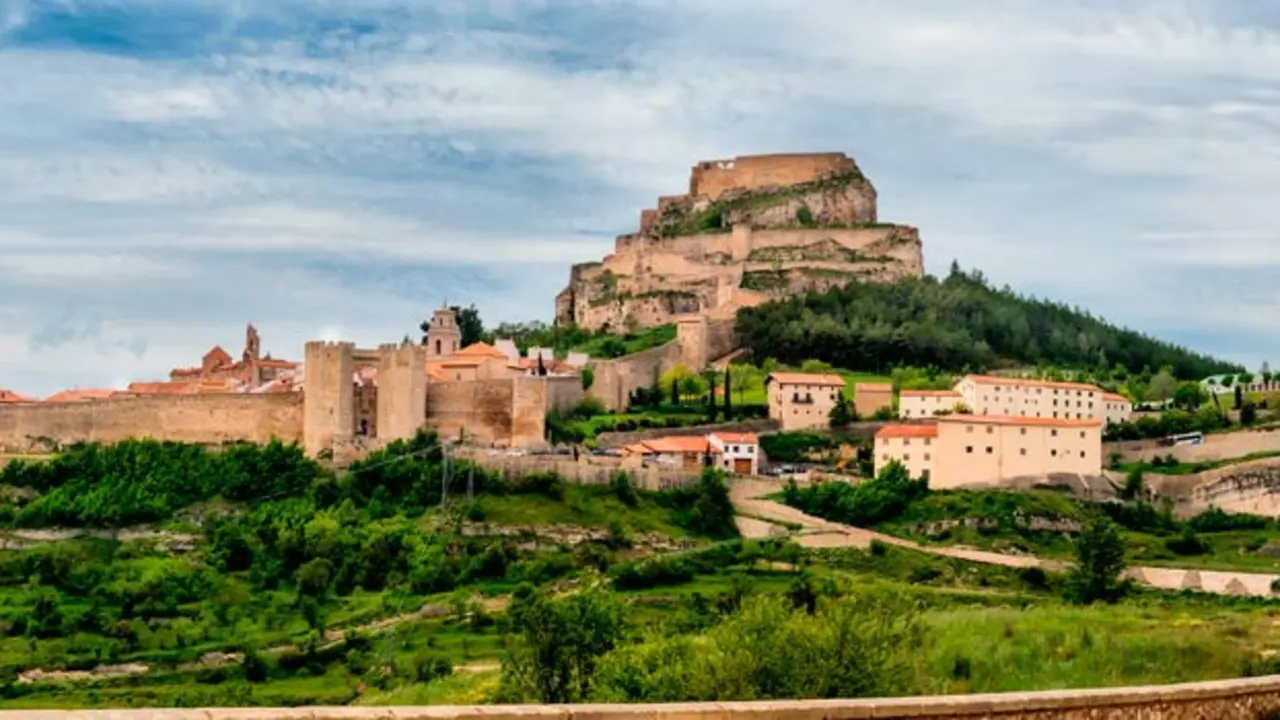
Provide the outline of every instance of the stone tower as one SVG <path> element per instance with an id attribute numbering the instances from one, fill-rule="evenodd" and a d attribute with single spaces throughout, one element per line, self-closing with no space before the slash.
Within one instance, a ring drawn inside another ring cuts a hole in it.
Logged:
<path id="1" fill-rule="evenodd" d="M 696 315 L 680 317 L 677 322 L 677 343 L 680 353 L 680 362 L 695 373 L 700 373 L 714 358 L 708 357 L 708 321 L 704 316 Z"/>
<path id="2" fill-rule="evenodd" d="M 305 345 L 303 443 L 305 452 L 313 458 L 326 449 L 351 441 L 355 430 L 354 395 L 354 344 L 349 342 L 334 342 L 312 341 Z"/>
<path id="3" fill-rule="evenodd" d="M 427 361 L 432 362 L 444 360 L 459 350 L 461 334 L 454 311 L 447 307 L 441 307 L 435 311 L 429 325 L 427 335 Z"/>
<path id="4" fill-rule="evenodd" d="M 425 370 L 428 354 L 426 348 L 412 343 L 390 344 L 378 347 L 377 388 L 377 436 L 381 440 L 411 439 L 425 423 L 426 413 L 427 380 Z"/>

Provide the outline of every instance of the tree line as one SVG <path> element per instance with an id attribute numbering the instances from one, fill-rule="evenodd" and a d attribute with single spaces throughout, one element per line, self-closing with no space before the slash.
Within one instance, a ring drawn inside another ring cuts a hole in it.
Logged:
<path id="1" fill-rule="evenodd" d="M 1018 294 L 1009 288 L 992 288 L 979 271 L 965 272 L 955 263 L 945 280 L 928 277 L 885 284 L 855 283 L 738 311 L 737 334 L 757 365 L 770 357 L 791 365 L 813 357 L 843 368 L 885 373 L 898 366 L 932 366 L 948 372 L 979 372 L 1001 367 L 1047 366 L 1110 371 L 1118 365 L 1133 373 L 1169 367 L 1177 378 L 1198 379 L 1212 374 L 1244 372 L 1239 366 L 1115 325 L 1078 308 Z"/>

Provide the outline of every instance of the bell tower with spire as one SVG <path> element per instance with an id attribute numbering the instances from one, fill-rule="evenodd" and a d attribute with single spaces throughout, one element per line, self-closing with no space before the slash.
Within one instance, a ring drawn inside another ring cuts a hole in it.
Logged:
<path id="1" fill-rule="evenodd" d="M 461 339 L 461 332 L 457 324 L 457 318 L 453 310 L 444 305 L 435 311 L 428 327 L 427 336 L 427 362 L 443 361 L 458 351 Z"/>

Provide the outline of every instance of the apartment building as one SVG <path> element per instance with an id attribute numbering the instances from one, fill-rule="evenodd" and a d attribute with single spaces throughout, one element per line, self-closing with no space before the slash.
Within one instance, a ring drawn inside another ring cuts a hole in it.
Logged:
<path id="1" fill-rule="evenodd" d="M 1030 418 L 1083 420 L 1087 419 L 1106 420 L 1106 412 L 1102 389 L 1089 384 L 972 375 L 961 378 L 955 387 L 965 405 L 977 416 L 1017 416 Z"/>
<path id="2" fill-rule="evenodd" d="M 963 405 L 963 399 L 960 393 L 953 390 L 904 390 L 899 393 L 898 406 L 898 417 L 905 419 L 931 418 L 941 413 L 947 413 L 954 412 L 957 406 Z"/>
<path id="3" fill-rule="evenodd" d="M 1116 424 L 1127 421 L 1131 418 L 1133 411 L 1133 403 L 1127 398 L 1121 395 L 1113 393 L 1104 393 L 1102 399 L 1104 410 L 1104 420 L 1107 425 Z"/>
<path id="4" fill-rule="evenodd" d="M 737 474 L 758 475 L 760 454 L 758 437 L 751 433 L 718 432 L 706 436 L 712 451 L 719 459 L 720 467 L 727 472 Z"/>
<path id="5" fill-rule="evenodd" d="M 845 386 L 844 378 L 833 374 L 819 374 L 776 372 L 766 377 L 766 383 L 770 418 L 776 420 L 783 431 L 825 428 L 829 426 L 830 414 Z"/>
<path id="6" fill-rule="evenodd" d="M 932 489 L 948 489 L 969 486 L 995 486 L 1015 478 L 1043 476 L 1058 473 L 1099 476 L 1102 471 L 1102 418 L 1047 418 L 953 414 L 938 418 L 927 425 L 893 425 L 880 429 L 875 438 L 875 467 L 877 472 L 891 461 L 901 462 L 916 477 L 928 470 Z"/>

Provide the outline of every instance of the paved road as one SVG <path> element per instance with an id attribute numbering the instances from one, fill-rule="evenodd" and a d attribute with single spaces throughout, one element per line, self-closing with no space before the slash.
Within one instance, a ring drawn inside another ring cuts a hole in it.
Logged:
<path id="1" fill-rule="evenodd" d="M 1057 572 L 1066 566 L 1063 562 L 1028 556 L 1017 556 L 968 548 L 927 545 L 811 516 L 791 507 L 764 497 L 781 489 L 778 483 L 754 480 L 736 480 L 731 490 L 731 498 L 740 516 L 739 525 L 745 538 L 763 538 L 778 535 L 788 531 L 797 543 L 807 548 L 868 548 L 873 540 L 930 554 L 1007 567 L 1040 567 Z M 1131 567 L 1126 574 L 1137 582 L 1159 589 L 1174 590 L 1191 589 L 1214 594 L 1272 596 L 1272 583 L 1280 579 L 1280 575 L 1170 568 Z"/>

